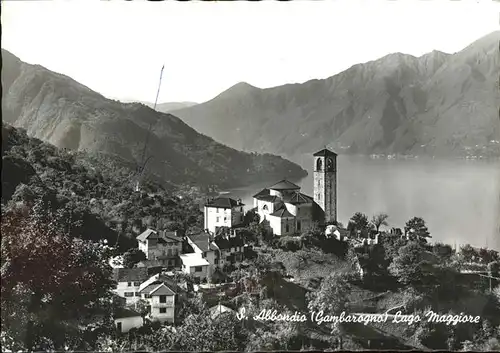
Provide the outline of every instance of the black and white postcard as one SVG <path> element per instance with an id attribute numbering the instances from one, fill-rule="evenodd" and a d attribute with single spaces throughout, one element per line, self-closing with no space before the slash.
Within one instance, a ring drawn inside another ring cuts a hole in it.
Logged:
<path id="1" fill-rule="evenodd" d="M 256 1 L 5 1 L 1 1 L 2 43 L 1 344 L 2 352 L 317 351 L 500 351 L 500 2 L 491 0 L 433 1 L 336 0 Z"/>

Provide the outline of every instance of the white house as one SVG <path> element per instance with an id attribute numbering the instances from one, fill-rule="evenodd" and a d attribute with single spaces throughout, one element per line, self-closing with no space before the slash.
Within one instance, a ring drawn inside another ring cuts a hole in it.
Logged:
<path id="1" fill-rule="evenodd" d="M 114 321 L 117 331 L 121 333 L 125 333 L 129 331 L 134 328 L 138 328 L 142 327 L 144 323 L 143 319 L 139 313 L 133 310 L 126 308 L 118 308 L 114 315 Z"/>
<path id="2" fill-rule="evenodd" d="M 182 264 L 182 272 L 192 275 L 196 279 L 200 280 L 205 280 L 208 278 L 209 274 L 210 263 L 206 259 L 202 258 L 199 254 L 195 253 L 188 254 L 182 254 L 180 257 Z"/>
<path id="3" fill-rule="evenodd" d="M 275 235 L 291 235 L 311 229 L 315 220 L 314 208 L 315 204 L 313 198 L 300 192 L 300 187 L 292 182 L 283 180 L 261 191 L 254 196 L 254 205 L 261 222 L 267 221 L 272 230 Z"/>
<path id="4" fill-rule="evenodd" d="M 164 283 L 155 283 L 145 286 L 140 292 L 143 298 L 149 302 L 150 312 L 149 317 L 154 321 L 167 322 L 174 323 L 175 317 L 175 313 L 176 293 Z"/>
<path id="5" fill-rule="evenodd" d="M 117 286 L 115 292 L 118 296 L 126 298 L 126 304 L 128 305 L 136 303 L 140 296 L 139 291 L 140 286 L 144 281 L 148 279 L 147 268 L 117 268 L 113 270 L 114 279 L 117 283 Z"/>
<path id="6" fill-rule="evenodd" d="M 150 313 L 149 316 L 152 321 L 170 322 L 174 322 L 176 307 L 179 301 L 185 297 L 186 292 L 187 291 L 177 284 L 172 277 L 173 274 L 169 275 L 166 273 L 160 273 L 151 277 L 142 283 L 139 289 L 141 296 L 141 298 L 149 302 Z"/>
<path id="7" fill-rule="evenodd" d="M 158 231 L 152 229 L 148 229 L 136 237 L 139 245 L 139 249 L 145 253 L 148 260 L 160 260 L 166 268 L 172 268 L 179 267 L 180 265 L 178 256 L 182 251 L 182 238 L 178 237 L 177 236 L 176 232 Z"/>
<path id="8" fill-rule="evenodd" d="M 225 197 L 219 197 L 214 199 L 208 200 L 204 207 L 204 228 L 214 235 L 219 227 L 226 227 L 231 228 L 243 224 L 244 220 L 244 205 L 241 201 Z"/>
<path id="9" fill-rule="evenodd" d="M 200 233 L 198 234 L 192 234 L 187 236 L 186 238 L 189 245 L 193 250 L 193 254 L 198 254 L 199 258 L 207 260 L 210 265 L 208 272 L 209 277 L 214 269 L 212 268 L 218 264 L 218 256 L 217 254 L 219 250 L 213 241 L 213 237 L 209 234 L 205 233 Z"/>

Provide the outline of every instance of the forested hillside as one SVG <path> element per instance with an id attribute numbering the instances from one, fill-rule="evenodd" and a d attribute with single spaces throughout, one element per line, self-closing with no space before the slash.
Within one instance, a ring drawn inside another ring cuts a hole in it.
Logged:
<path id="1" fill-rule="evenodd" d="M 64 213 L 74 226 L 71 231 L 76 236 L 86 239 L 106 239 L 113 244 L 119 239 L 121 246 L 127 248 L 135 244 L 135 237 L 148 226 L 159 220 L 164 222 L 167 228 L 182 232 L 188 227 L 202 224 L 202 214 L 196 202 L 188 197 L 181 198 L 174 195 L 173 188 L 168 189 L 154 182 L 145 184 L 142 192 L 134 192 L 128 164 L 120 159 L 114 159 L 106 155 L 91 155 L 62 150 L 35 138 L 28 137 L 25 131 L 2 124 L 2 198 L 3 210 L 7 211 L 19 205 L 28 204 L 39 198 L 43 199 L 48 207 Z"/>

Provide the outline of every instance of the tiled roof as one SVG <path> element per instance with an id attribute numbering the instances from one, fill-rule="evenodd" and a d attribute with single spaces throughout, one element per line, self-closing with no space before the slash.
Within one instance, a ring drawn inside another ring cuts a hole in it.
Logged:
<path id="1" fill-rule="evenodd" d="M 313 154 L 313 156 L 325 156 L 323 157 L 332 156 L 337 156 L 337 154 L 325 148 Z"/>
<path id="2" fill-rule="evenodd" d="M 141 282 L 146 281 L 148 277 L 147 268 L 118 268 L 113 270 L 113 276 L 116 282 Z"/>
<path id="3" fill-rule="evenodd" d="M 161 283 L 154 289 L 148 294 L 152 295 L 175 295 L 175 293 L 163 283 Z"/>
<path id="4" fill-rule="evenodd" d="M 225 197 L 218 197 L 218 198 L 208 201 L 205 205 L 206 207 L 227 208 L 231 208 L 239 206 L 244 206 L 244 204 L 239 200 L 235 200 L 231 198 Z"/>
<path id="5" fill-rule="evenodd" d="M 181 287 L 176 284 L 172 279 L 160 274 L 155 276 L 154 275 L 155 279 L 151 283 L 140 290 L 140 293 L 145 294 L 150 294 L 154 292 L 159 295 L 165 295 L 163 294 L 170 295 L 183 292 Z M 161 287 L 162 285 L 167 287 L 168 291 L 163 288 L 159 294 L 155 291 Z M 162 292 L 167 292 L 170 291 L 169 294 Z"/>
<path id="6" fill-rule="evenodd" d="M 181 238 L 177 236 L 175 231 L 158 231 L 148 228 L 148 229 L 135 238 L 138 240 L 143 242 L 150 237 L 153 236 L 152 238 L 156 238 L 160 241 L 169 242 L 181 242 L 182 240 Z"/>
<path id="7" fill-rule="evenodd" d="M 267 188 L 266 188 L 262 190 L 258 193 L 254 195 L 253 194 L 253 198 L 258 198 L 264 196 L 269 196 L 270 194 L 270 190 Z"/>
<path id="8" fill-rule="evenodd" d="M 144 242 L 148 237 L 152 234 L 156 235 L 158 233 L 155 230 L 151 229 L 148 228 L 148 229 L 136 237 L 137 240 L 140 241 Z"/>
<path id="9" fill-rule="evenodd" d="M 286 206 L 283 205 L 277 210 L 273 213 L 269 215 L 281 218 L 291 218 L 296 217 L 288 211 L 286 207 Z"/>
<path id="10" fill-rule="evenodd" d="M 267 196 L 263 196 L 255 197 L 259 200 L 262 201 L 271 202 L 275 202 L 279 197 L 275 195 L 271 196 L 272 195 L 265 195 Z"/>
<path id="11" fill-rule="evenodd" d="M 120 307 L 119 309 L 118 307 L 113 316 L 116 319 L 132 317 L 141 317 L 140 313 L 137 312 L 133 310 L 126 308 L 124 308 Z"/>
<path id="12" fill-rule="evenodd" d="M 209 309 L 211 317 L 214 318 L 223 313 L 227 312 L 234 313 L 234 312 L 235 311 L 230 308 L 221 304 L 217 304 L 219 305 L 214 306 Z"/>
<path id="13" fill-rule="evenodd" d="M 205 233 L 198 233 L 200 234 L 195 234 L 187 236 L 200 250 L 204 252 L 214 250 L 213 244 L 209 244 L 209 235 Z"/>
<path id="14" fill-rule="evenodd" d="M 236 247 L 242 247 L 244 244 L 243 240 L 239 237 L 230 237 L 229 239 L 222 237 L 217 237 L 214 241 L 218 248 L 222 250 L 228 249 Z"/>
<path id="15" fill-rule="evenodd" d="M 209 262 L 205 259 L 198 256 L 198 254 L 194 255 L 195 254 L 184 254 L 180 256 L 180 257 L 183 264 L 189 266 L 189 267 L 198 266 L 206 266 L 210 265 Z"/>
<path id="16" fill-rule="evenodd" d="M 274 190 L 297 190 L 301 188 L 297 185 L 285 179 L 284 179 L 270 187 L 269 188 L 269 189 Z"/>
<path id="17" fill-rule="evenodd" d="M 313 198 L 307 195 L 303 194 L 299 192 L 296 192 L 290 195 L 284 195 L 283 200 L 284 202 L 292 204 L 298 204 L 311 203 L 313 202 Z"/>

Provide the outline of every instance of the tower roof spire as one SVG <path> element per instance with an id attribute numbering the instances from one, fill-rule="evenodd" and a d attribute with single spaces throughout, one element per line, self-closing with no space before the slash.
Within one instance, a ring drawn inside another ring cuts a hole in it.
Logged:
<path id="1" fill-rule="evenodd" d="M 330 150 L 326 148 L 326 145 L 324 149 L 313 154 L 313 156 L 321 156 L 325 157 L 330 156 L 337 156 L 337 154 L 335 152 L 331 151 Z"/>

